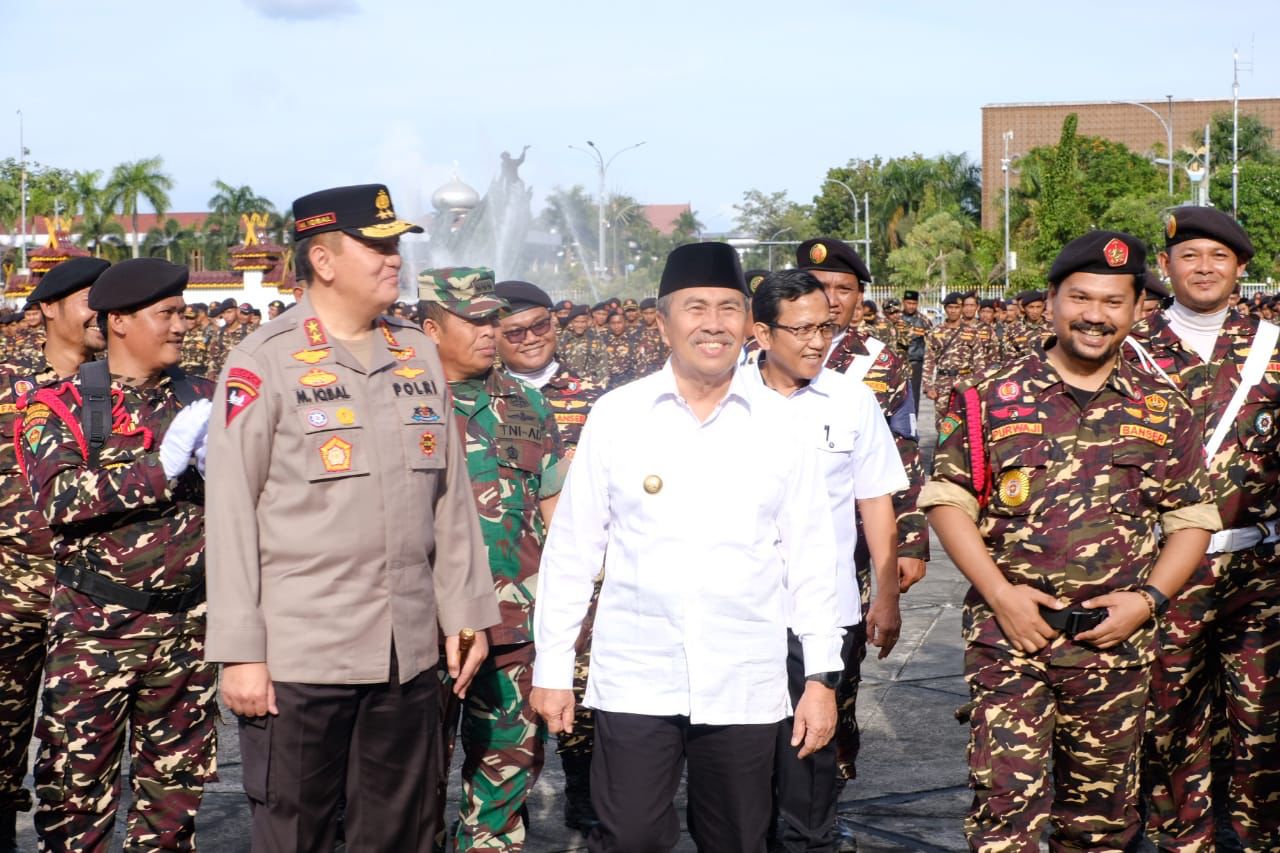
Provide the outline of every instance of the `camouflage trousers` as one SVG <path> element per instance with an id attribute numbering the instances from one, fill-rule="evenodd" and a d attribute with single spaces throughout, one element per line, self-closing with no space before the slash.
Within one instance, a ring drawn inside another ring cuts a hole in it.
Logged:
<path id="1" fill-rule="evenodd" d="M 1051 820 L 1055 832 L 1048 843 L 1052 851 L 1122 851 L 1139 833 L 1137 773 L 1149 679 L 1148 668 L 1068 668 L 1049 666 L 1046 653 L 1018 657 L 996 648 L 969 643 L 965 653 L 965 675 L 973 701 L 968 759 L 970 784 L 975 796 L 963 826 L 971 851 L 1036 853 L 1045 824 Z"/>
<path id="2" fill-rule="evenodd" d="M 484 849 L 520 852 L 527 836 L 525 802 L 544 766 L 543 725 L 528 702 L 532 687 L 534 648 L 533 642 L 493 647 L 470 685 L 465 699 L 459 700 L 452 692 L 452 681 L 445 670 L 443 697 L 444 756 L 445 768 L 450 766 L 456 737 L 460 729 L 464 758 L 461 770 L 462 790 L 455 841 L 457 851 Z M 442 776 L 440 805 L 442 814 L 447 773 Z"/>
<path id="3" fill-rule="evenodd" d="M 128 815 L 124 850 L 195 850 L 195 819 L 205 782 L 216 778 L 216 665 L 203 663 L 203 637 L 187 635 L 160 639 L 122 639 L 56 634 L 50 636 L 35 775 L 39 803 L 35 821 L 41 851 L 107 851 L 119 800 L 121 760 L 127 736 L 130 741 L 132 802 Z"/>
<path id="4" fill-rule="evenodd" d="M 29 557 L 0 550 L 0 811 L 30 811 L 33 797 L 23 784 L 27 769 L 27 758 L 44 660 L 50 590 L 53 568 L 51 561 L 46 572 Z"/>
<path id="5" fill-rule="evenodd" d="M 589 669 L 592 632 L 602 580 L 598 579 L 575 646 L 575 660 L 573 684 L 575 699 L 575 710 L 572 733 L 561 732 L 557 736 L 557 754 L 563 758 L 575 756 L 590 757 L 594 740 L 594 719 L 592 710 L 584 705 L 586 685 Z"/>
<path id="6" fill-rule="evenodd" d="M 1163 850 L 1180 851 L 1212 849 L 1215 832 L 1213 792 L 1226 790 L 1226 801 L 1218 806 L 1230 814 L 1231 824 L 1246 850 L 1280 850 L 1280 663 L 1280 600 L 1274 587 L 1259 596 L 1256 585 L 1275 572 L 1275 555 L 1240 552 L 1204 561 L 1175 598 L 1160 627 L 1158 656 L 1154 669 L 1142 783 L 1149 805 L 1147 831 Z M 1230 773 L 1225 785 L 1214 786 L 1211 758 L 1215 739 L 1220 742 Z"/>
<path id="7" fill-rule="evenodd" d="M 847 629 L 852 636 L 845 661 L 844 673 L 836 688 L 837 718 L 834 736 L 837 771 L 841 780 L 847 781 L 856 779 L 856 761 L 860 748 L 860 731 L 856 715 L 856 706 L 861 676 L 861 666 L 867 654 L 867 634 L 865 620 Z M 871 565 L 864 538 L 860 534 L 855 555 L 856 578 L 859 587 L 861 613 L 864 620 L 870 607 L 872 595 Z"/>

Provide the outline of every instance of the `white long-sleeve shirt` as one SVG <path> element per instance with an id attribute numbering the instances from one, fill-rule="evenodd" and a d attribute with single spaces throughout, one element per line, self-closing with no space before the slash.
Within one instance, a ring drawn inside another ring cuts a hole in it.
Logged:
<path id="1" fill-rule="evenodd" d="M 846 627 L 858 624 L 862 617 L 854 559 L 857 537 L 855 501 L 890 495 L 908 488 L 909 482 L 883 412 L 873 392 L 861 381 L 845 373 L 823 368 L 811 382 L 783 399 L 798 421 L 803 436 L 815 448 L 826 484 L 829 509 L 832 515 L 837 551 L 836 571 L 839 624 Z M 761 365 L 757 363 L 741 370 L 764 391 L 777 394 L 764 386 Z"/>
<path id="2" fill-rule="evenodd" d="M 801 439 L 783 399 L 737 371 L 725 398 L 702 423 L 679 395 L 670 363 L 659 372 L 608 393 L 597 402 L 585 428 L 543 552 L 535 617 L 535 686 L 556 689 L 571 688 L 576 640 L 602 560 L 606 569 L 595 622 L 586 704 L 596 709 L 652 715 L 685 715 L 697 724 L 766 724 L 790 714 L 785 667 L 789 591 L 793 604 L 790 623 L 803 644 L 806 674 L 842 669 L 835 580 L 835 543 L 827 497 L 812 442 Z M 650 494 L 644 485 L 652 477 L 660 478 L 661 488 Z"/>

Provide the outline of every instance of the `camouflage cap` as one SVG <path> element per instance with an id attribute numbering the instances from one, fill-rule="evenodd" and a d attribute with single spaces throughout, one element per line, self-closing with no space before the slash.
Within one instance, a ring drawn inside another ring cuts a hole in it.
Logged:
<path id="1" fill-rule="evenodd" d="M 485 318 L 506 307 L 507 303 L 494 293 L 495 278 L 493 271 L 487 268 L 451 267 L 425 270 L 418 274 L 420 300 L 439 303 L 451 312 L 467 318 L 476 319 Z"/>

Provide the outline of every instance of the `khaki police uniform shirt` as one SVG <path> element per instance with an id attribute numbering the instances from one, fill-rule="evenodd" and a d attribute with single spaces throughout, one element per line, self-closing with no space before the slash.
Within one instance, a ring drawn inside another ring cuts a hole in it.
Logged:
<path id="1" fill-rule="evenodd" d="M 393 642 L 401 682 L 412 678 L 438 661 L 438 626 L 451 636 L 466 626 L 478 630 L 499 623 L 499 613 L 467 475 L 465 451 L 448 414 L 447 387 L 435 346 L 419 329 L 395 317 L 378 322 L 368 369 L 326 331 L 306 295 L 296 308 L 253 333 L 230 354 L 218 385 L 209 436 L 207 502 L 209 616 L 206 658 L 217 662 L 266 662 L 275 681 L 338 684 L 386 682 Z"/>

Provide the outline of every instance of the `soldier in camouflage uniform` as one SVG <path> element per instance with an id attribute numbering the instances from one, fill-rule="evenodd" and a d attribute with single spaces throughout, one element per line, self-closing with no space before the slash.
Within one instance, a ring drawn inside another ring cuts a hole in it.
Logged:
<path id="1" fill-rule="evenodd" d="M 1280 637 L 1280 577 L 1276 569 L 1280 500 L 1280 469 L 1275 458 L 1280 439 L 1280 346 L 1265 349 L 1265 370 L 1247 391 L 1206 466 L 1226 531 L 1214 538 L 1195 573 L 1176 598 L 1159 637 L 1159 653 L 1154 673 L 1144 779 L 1149 798 L 1148 832 L 1163 851 L 1212 849 L 1215 812 L 1227 815 L 1246 851 L 1280 850 Z M 1247 233 L 1226 214 L 1210 208 L 1176 208 L 1168 218 L 1166 246 L 1158 261 L 1171 280 L 1176 302 L 1135 326 L 1127 355 L 1193 409 L 1198 439 L 1208 445 L 1241 385 L 1244 365 L 1254 347 L 1263 355 L 1259 319 L 1243 317 L 1229 306 L 1230 296 L 1254 251 Z M 1223 739 L 1227 779 L 1214 780 L 1210 767 L 1211 740 Z"/>
<path id="2" fill-rule="evenodd" d="M 207 375 L 218 376 L 230 352 L 254 330 L 252 305 L 246 302 L 239 305 L 232 316 L 232 321 L 219 332 L 215 343 L 210 344 L 207 357 Z"/>
<path id="3" fill-rule="evenodd" d="M 658 328 L 656 300 L 651 296 L 640 301 L 641 324 L 639 330 L 641 357 L 638 368 L 642 377 L 661 370 L 671 351 Z"/>
<path id="4" fill-rule="evenodd" d="M 498 282 L 494 292 L 510 306 L 500 317 L 497 347 L 503 363 L 510 374 L 542 392 L 553 411 L 567 459 L 572 459 L 592 406 L 604 390 L 564 369 L 554 358 L 555 342 L 551 329 L 539 334 L 542 324 L 549 320 L 550 298 L 540 288 L 526 282 Z M 565 775 L 565 826 L 585 833 L 598 821 L 591 804 L 589 774 L 594 731 L 592 710 L 583 704 L 590 657 L 590 640 L 599 585 L 597 581 L 596 592 L 577 641 L 574 673 L 575 713 L 572 733 L 559 732 L 557 750 Z"/>
<path id="5" fill-rule="evenodd" d="M 640 356 L 634 338 L 627 329 L 623 315 L 616 311 L 610 314 L 603 336 L 608 366 L 607 387 L 611 389 L 619 387 L 639 377 L 638 360 Z"/>
<path id="6" fill-rule="evenodd" d="M 983 368 L 993 365 L 996 359 L 998 343 L 995 337 L 993 327 L 983 322 L 980 315 L 981 303 L 975 291 L 969 291 L 963 295 L 961 314 L 963 322 L 968 325 L 978 338 L 982 359 Z"/>
<path id="7" fill-rule="evenodd" d="M 195 818 L 205 782 L 215 777 L 215 668 L 202 661 L 204 632 L 203 481 L 190 461 L 201 454 L 210 410 L 211 382 L 170 372 L 178 364 L 187 269 L 155 258 L 127 260 L 104 272 L 90 289 L 88 305 L 104 315 L 111 377 L 104 444 L 96 450 L 81 424 L 82 378 L 39 390 L 23 414 L 21 449 L 34 502 L 51 525 L 57 570 L 49 617 L 49 640 L 35 776 L 39 805 L 35 821 L 42 851 L 107 851 L 118 805 L 121 756 L 130 740 L 132 797 L 124 849 L 195 850 Z"/>
<path id="8" fill-rule="evenodd" d="M 961 318 L 963 295 L 951 292 L 943 301 L 946 322 L 929 333 L 923 365 L 922 384 L 925 395 L 935 402 L 935 421 L 939 426 L 947 411 L 954 386 L 968 376 L 980 373 L 985 366 L 987 343 L 981 339 L 973 325 Z"/>
<path id="9" fill-rule="evenodd" d="M 494 329 L 503 302 L 493 294 L 493 273 L 486 269 L 450 268 L 423 271 L 419 276 L 420 297 L 425 303 L 424 329 L 436 342 L 452 396 L 454 418 L 466 445 L 467 464 L 503 623 L 488 630 L 491 653 L 479 670 L 464 701 L 448 701 L 444 718 L 446 753 L 450 752 L 460 716 L 463 751 L 461 807 L 455 841 L 457 851 L 484 849 L 521 851 L 526 837 L 525 801 L 543 766 L 543 731 L 528 700 L 532 685 L 532 613 L 545 531 L 569 466 L 552 411 L 540 392 L 492 366 L 495 352 Z"/>
<path id="10" fill-rule="evenodd" d="M 200 314 L 194 306 L 187 305 L 183 313 L 187 328 L 180 347 L 181 355 L 180 366 L 185 373 L 205 377 L 208 373 L 208 349 L 205 332 L 200 323 Z"/>
<path id="11" fill-rule="evenodd" d="M 81 364 L 102 350 L 104 343 L 93 312 L 87 306 L 87 289 L 109 264 L 101 259 L 78 257 L 64 261 L 46 273 L 27 300 L 40 306 L 46 322 L 46 345 L 36 359 L 9 359 L 0 364 L 0 853 L 15 850 L 15 812 L 31 810 L 31 794 L 22 786 L 44 659 L 50 597 L 54 581 L 52 534 L 35 505 L 19 468 L 13 437 L 19 407 L 37 387 L 71 376 Z"/>
<path id="12" fill-rule="evenodd" d="M 1017 298 L 1026 316 L 1006 323 L 1003 334 L 1000 339 L 1000 362 L 1007 364 L 1041 348 L 1050 331 L 1043 319 L 1044 309 L 1044 294 L 1038 291 L 1031 291 L 1020 294 Z"/>
<path id="13" fill-rule="evenodd" d="M 969 766 L 974 799 L 964 826 L 970 850 L 1037 852 L 1045 825 L 1052 822 L 1051 850 L 1122 850 L 1138 836 L 1137 762 L 1158 616 L 1194 569 L 1219 520 L 1200 459 L 1200 435 L 1190 409 L 1169 389 L 1117 357 L 1132 320 L 1145 253 L 1140 240 L 1117 232 L 1094 232 L 1065 246 L 1048 275 L 1058 317 L 1046 357 L 1028 356 L 960 386 L 942 423 L 932 477 L 919 498 L 943 544 L 972 585 L 964 605 L 965 673 L 972 699 Z M 1157 556 L 1157 522 L 1168 540 Z"/>
<path id="14" fill-rule="evenodd" d="M 584 305 L 576 305 L 571 311 L 568 323 L 560 337 L 556 355 L 557 360 L 575 374 L 599 385 L 606 385 L 608 378 L 608 359 L 604 341 L 591 326 L 590 310 Z"/>
<path id="15" fill-rule="evenodd" d="M 860 732 L 855 714 L 861 663 L 865 659 L 869 634 L 884 659 L 896 643 L 901 621 L 898 596 L 924 576 L 929 553 L 927 525 L 915 502 L 924 479 L 915 426 L 915 416 L 907 364 L 882 341 L 871 336 L 861 337 L 857 332 L 862 306 L 863 283 L 871 277 L 858 253 L 842 241 L 832 238 L 815 238 L 796 247 L 796 266 L 810 273 L 823 284 L 838 331 L 832 342 L 825 367 L 857 376 L 872 390 L 886 417 L 910 485 L 892 497 L 898 533 L 896 574 L 877 575 L 874 600 L 872 594 L 872 564 L 861 526 L 854 558 L 864 620 L 853 628 L 854 638 L 843 678 L 836 691 L 838 719 L 835 737 L 838 769 L 842 780 L 856 779 L 856 759 L 860 749 Z M 853 849 L 853 836 L 842 828 L 839 850 Z"/>

